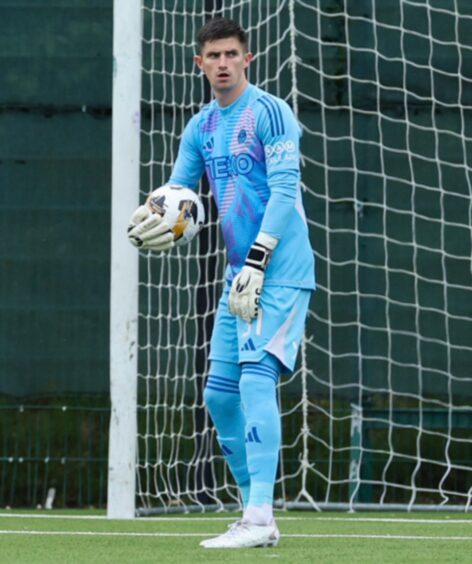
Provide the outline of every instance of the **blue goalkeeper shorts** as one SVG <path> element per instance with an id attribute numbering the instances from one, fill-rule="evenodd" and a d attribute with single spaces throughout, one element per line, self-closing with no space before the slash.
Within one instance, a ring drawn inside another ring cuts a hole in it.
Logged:
<path id="1" fill-rule="evenodd" d="M 303 336 L 305 323 L 312 290 L 287 287 L 271 286 L 263 287 L 259 307 L 258 317 L 249 323 L 234 315 L 229 312 L 228 305 L 230 286 L 226 285 L 220 300 L 217 311 L 211 341 L 209 360 L 229 362 L 237 364 L 247 362 L 259 362 L 269 353 L 275 356 L 288 372 L 293 371 L 300 343 Z"/>

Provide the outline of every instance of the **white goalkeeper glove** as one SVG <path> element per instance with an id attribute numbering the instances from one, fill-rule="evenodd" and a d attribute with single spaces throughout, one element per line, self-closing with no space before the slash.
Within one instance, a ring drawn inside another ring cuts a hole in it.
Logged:
<path id="1" fill-rule="evenodd" d="M 261 232 L 250 249 L 244 265 L 239 273 L 233 280 L 229 297 L 229 308 L 230 312 L 238 316 L 248 323 L 257 317 L 261 293 L 264 279 L 265 269 L 271 257 L 272 252 L 278 244 L 278 240 L 270 235 Z"/>
<path id="2" fill-rule="evenodd" d="M 164 251 L 168 250 L 174 246 L 174 235 L 169 226 L 163 219 L 161 215 L 151 212 L 145 205 L 141 205 L 135 210 L 130 219 L 128 227 L 128 239 L 134 246 L 145 250 L 160 251 Z"/>

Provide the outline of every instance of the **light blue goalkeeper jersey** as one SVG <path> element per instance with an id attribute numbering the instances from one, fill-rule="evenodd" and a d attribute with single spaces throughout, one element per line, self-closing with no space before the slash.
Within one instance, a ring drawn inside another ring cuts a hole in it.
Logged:
<path id="1" fill-rule="evenodd" d="M 248 252 L 260 230 L 280 240 L 266 270 L 264 284 L 314 289 L 314 255 L 309 241 L 307 224 L 301 196 L 299 158 L 299 142 L 301 130 L 288 104 L 250 84 L 233 104 L 223 108 L 214 100 L 191 119 L 184 130 L 177 157 L 169 182 L 195 189 L 204 171 L 206 171 L 219 214 L 220 222 L 227 250 L 228 266 L 226 275 L 229 282 L 238 273 L 245 261 Z"/>

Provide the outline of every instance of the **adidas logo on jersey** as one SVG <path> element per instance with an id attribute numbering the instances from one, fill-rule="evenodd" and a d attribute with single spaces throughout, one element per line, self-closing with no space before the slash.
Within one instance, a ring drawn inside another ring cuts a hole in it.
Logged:
<path id="1" fill-rule="evenodd" d="M 251 430 L 247 434 L 245 441 L 247 443 L 253 442 L 258 443 L 262 443 L 262 442 L 259 436 L 258 437 L 257 427 L 253 426 Z"/>
<path id="2" fill-rule="evenodd" d="M 256 349 L 256 348 L 251 338 L 249 338 L 240 349 L 242 351 L 255 351 Z"/>
<path id="3" fill-rule="evenodd" d="M 203 146 L 206 151 L 210 152 L 213 150 L 214 146 L 214 139 L 212 136 Z"/>

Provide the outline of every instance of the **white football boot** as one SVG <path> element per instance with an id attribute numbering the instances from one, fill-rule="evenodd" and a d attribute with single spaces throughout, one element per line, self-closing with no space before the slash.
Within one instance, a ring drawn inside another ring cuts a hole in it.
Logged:
<path id="1" fill-rule="evenodd" d="M 280 537 L 279 531 L 274 520 L 267 526 L 256 525 L 244 520 L 240 520 L 230 526 L 227 532 L 221 535 L 201 542 L 200 546 L 207 548 L 241 548 L 264 547 L 272 547 L 277 545 Z"/>

